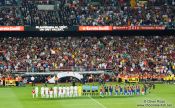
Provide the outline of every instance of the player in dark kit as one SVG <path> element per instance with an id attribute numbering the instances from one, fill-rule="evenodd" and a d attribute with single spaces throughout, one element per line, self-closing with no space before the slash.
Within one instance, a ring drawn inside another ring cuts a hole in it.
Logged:
<path id="1" fill-rule="evenodd" d="M 131 86 L 128 86 L 128 94 L 131 95 L 132 93 L 132 91 Z"/>
<path id="2" fill-rule="evenodd" d="M 127 86 L 124 86 L 124 95 L 127 95 Z"/>
<path id="3" fill-rule="evenodd" d="M 131 87 L 132 95 L 134 95 L 136 94 L 136 87 L 134 85 Z"/>
<path id="4" fill-rule="evenodd" d="M 139 95 L 140 95 L 140 86 L 138 84 L 136 87 L 136 94 Z"/>
<path id="5" fill-rule="evenodd" d="M 104 90 L 105 88 L 105 95 L 108 95 L 108 86 L 105 85 Z"/>
<path id="6" fill-rule="evenodd" d="M 120 91 L 120 95 L 124 94 L 123 93 L 123 89 L 119 84 Z"/>
<path id="7" fill-rule="evenodd" d="M 112 96 L 113 88 L 113 86 L 111 84 L 109 87 L 109 95 Z"/>

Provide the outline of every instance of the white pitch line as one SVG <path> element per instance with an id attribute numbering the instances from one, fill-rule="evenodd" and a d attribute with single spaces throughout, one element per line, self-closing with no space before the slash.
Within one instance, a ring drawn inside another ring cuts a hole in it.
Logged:
<path id="1" fill-rule="evenodd" d="M 94 99 L 90 96 L 88 96 L 90 99 L 99 105 L 103 108 L 108 108 L 106 107 L 101 103 L 98 101 Z"/>

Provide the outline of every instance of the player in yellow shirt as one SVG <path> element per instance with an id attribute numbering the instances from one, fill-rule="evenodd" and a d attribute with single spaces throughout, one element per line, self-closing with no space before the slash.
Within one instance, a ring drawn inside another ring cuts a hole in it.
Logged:
<path id="1" fill-rule="evenodd" d="M 78 87 L 78 96 L 81 96 L 82 94 L 82 86 L 80 84 Z"/>

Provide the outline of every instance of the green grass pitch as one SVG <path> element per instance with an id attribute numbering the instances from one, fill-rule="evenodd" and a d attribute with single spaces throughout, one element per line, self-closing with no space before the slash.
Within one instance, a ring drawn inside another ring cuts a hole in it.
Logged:
<path id="1" fill-rule="evenodd" d="M 32 98 L 32 93 L 31 95 L 32 88 L 30 85 L 26 87 L 0 87 L 0 108 L 175 108 L 175 85 L 163 84 L 157 84 L 155 90 L 151 90 L 151 93 L 144 96 L 134 96 L 130 97 L 128 96 L 117 96 L 107 97 L 101 98 L 100 96 L 94 97 L 90 97 L 86 96 L 86 97 L 71 98 L 59 99 L 61 98 L 55 99 L 50 99 Z"/>

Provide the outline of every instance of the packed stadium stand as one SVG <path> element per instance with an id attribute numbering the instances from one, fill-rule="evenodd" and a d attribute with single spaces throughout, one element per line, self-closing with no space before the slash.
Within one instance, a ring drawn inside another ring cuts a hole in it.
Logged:
<path id="1" fill-rule="evenodd" d="M 43 37 L 26 37 L 22 38 L 14 37 L 10 37 L 0 38 L 1 63 L 0 66 L 1 73 L 6 72 L 16 72 L 20 71 L 27 72 L 45 72 L 56 71 L 65 69 L 71 71 L 84 71 L 111 70 L 117 73 L 124 74 L 137 74 L 162 75 L 175 73 L 175 37 L 171 36 L 166 37 L 152 36 L 148 37 L 140 36 L 120 37 L 122 36 L 105 36 L 103 37 L 59 37 L 55 38 Z"/>
<path id="2" fill-rule="evenodd" d="M 174 28 L 175 24 L 175 4 L 174 0 L 136 0 L 140 2 L 137 2 L 134 0 L 0 0 L 0 25 L 14 25 L 37 26 L 53 26 L 57 25 L 61 26 L 65 25 L 65 26 L 88 25 L 107 25 L 122 26 L 124 25 L 129 26 L 160 25 L 164 25 L 170 28 Z"/>
<path id="3" fill-rule="evenodd" d="M 5 35 L 1 34 L 1 36 L 6 36 L 0 38 L 0 73 L 23 72 L 46 72 L 63 70 L 68 71 L 86 71 L 109 70 L 121 75 L 132 74 L 149 74 L 150 76 L 154 74 L 159 75 L 164 74 L 175 73 L 175 56 L 174 43 L 175 39 L 172 34 L 171 36 L 166 35 L 159 37 L 162 33 L 157 36 L 148 32 L 145 30 L 160 30 L 163 34 L 164 30 L 175 29 L 175 0 L 0 0 L 0 31 L 21 31 L 17 35 L 13 32 L 4 32 Z M 81 31 L 88 31 L 92 30 L 112 32 L 113 36 L 106 33 L 107 35 L 100 36 L 101 33 L 97 33 L 93 35 L 89 35 L 90 37 L 77 36 L 73 37 L 73 33 L 65 37 L 57 34 L 57 32 L 53 35 L 51 35 L 56 37 L 50 38 L 48 33 L 41 32 L 29 33 L 30 30 L 36 31 L 74 31 L 78 34 Z M 132 30 L 144 30 L 139 33 L 143 35 L 141 36 L 136 35 L 129 37 L 128 34 L 131 35 Z M 120 30 L 126 30 L 125 35 L 123 36 L 113 33 L 116 32 L 120 32 Z M 143 32 L 148 35 L 154 35 L 153 36 L 144 37 Z M 27 34 L 25 38 L 21 36 Z M 13 36 L 20 36 L 22 37 L 14 37 Z M 29 37 L 34 35 L 36 37 Z M 8 37 L 9 34 L 12 37 Z M 45 38 L 44 35 L 48 35 Z"/>
<path id="4" fill-rule="evenodd" d="M 0 0 L 0 107 L 3 108 L 77 108 L 90 108 L 128 108 L 145 107 L 170 108 L 174 108 L 175 98 L 175 45 L 175 0 Z"/>

